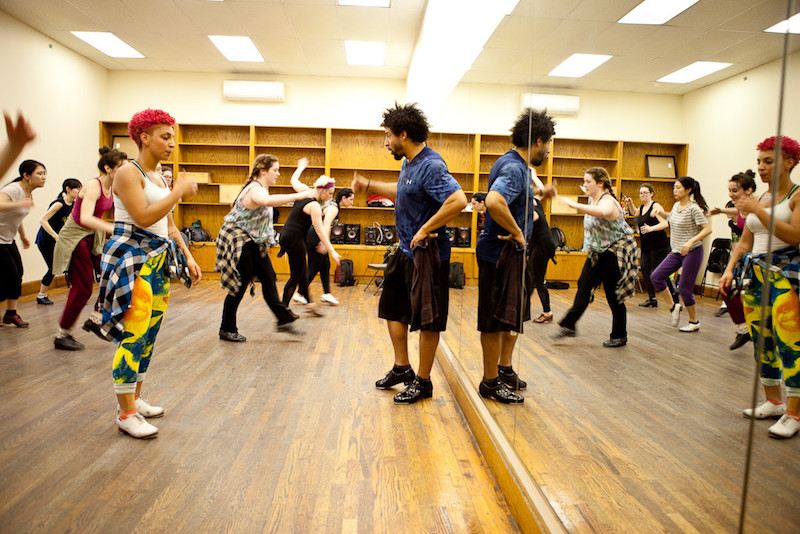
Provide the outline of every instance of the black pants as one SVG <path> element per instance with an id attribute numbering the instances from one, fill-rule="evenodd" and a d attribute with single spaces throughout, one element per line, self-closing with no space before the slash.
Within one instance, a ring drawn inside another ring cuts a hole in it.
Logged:
<path id="1" fill-rule="evenodd" d="M 551 311 L 550 306 L 549 292 L 545 284 L 545 280 L 546 272 L 550 258 L 545 250 L 541 247 L 535 246 L 532 251 L 530 260 L 528 266 L 531 276 L 525 281 L 529 284 L 528 291 L 531 292 L 535 288 L 538 294 L 544 313 L 548 313 Z"/>
<path id="2" fill-rule="evenodd" d="M 52 270 L 55 241 L 53 240 L 44 240 L 37 244 L 37 245 L 44 260 L 48 268 L 46 273 L 42 279 L 41 284 L 49 287 L 52 283 L 54 276 Z"/>
<path id="3" fill-rule="evenodd" d="M 253 241 L 248 241 L 243 247 L 241 256 L 237 265 L 237 269 L 242 279 L 242 285 L 238 293 L 234 296 L 228 295 L 224 302 L 221 330 L 228 332 L 238 332 L 236 321 L 236 316 L 239 305 L 250 284 L 254 277 L 259 277 L 261 284 L 263 297 L 268 306 L 278 320 L 279 325 L 293 322 L 295 318 L 279 298 L 276 286 L 276 276 L 268 256 L 262 257 L 259 251 L 259 246 Z"/>
<path id="4" fill-rule="evenodd" d="M 9 244 L 0 244 L 0 301 L 8 299 L 18 299 L 21 294 L 23 272 L 23 264 L 16 243 L 13 242 Z"/>
<path id="5" fill-rule="evenodd" d="M 319 273 L 324 293 L 330 293 L 330 259 L 328 253 L 321 254 L 313 250 L 309 249 L 307 254 L 308 256 L 308 270 L 307 285 L 310 285 L 317 273 Z"/>
<path id="6" fill-rule="evenodd" d="M 574 330 L 578 321 L 589 305 L 592 289 L 596 287 L 602 282 L 608 303 L 612 313 L 612 331 L 610 337 L 616 339 L 626 337 L 627 333 L 626 327 L 627 317 L 626 306 L 618 301 L 615 289 L 617 283 L 621 278 L 615 254 L 609 251 L 600 254 L 597 264 L 593 266 L 588 258 L 585 264 L 577 284 L 577 290 L 573 304 L 571 308 L 559 324 L 563 327 L 569 328 Z"/>
<path id="7" fill-rule="evenodd" d="M 645 251 L 641 251 L 640 264 L 643 277 L 643 283 L 645 291 L 649 294 L 649 298 L 654 299 L 656 293 L 654 288 L 650 279 L 650 275 L 670 252 L 669 247 Z M 671 279 L 667 278 L 667 284 L 671 294 L 675 295 L 676 291 Z"/>
<path id="8" fill-rule="evenodd" d="M 289 262 L 290 272 L 290 277 L 285 284 L 283 292 L 283 303 L 288 307 L 295 290 L 309 302 L 311 301 L 308 289 L 309 280 L 308 279 L 306 257 L 306 248 L 304 240 L 298 240 L 285 250 Z"/>

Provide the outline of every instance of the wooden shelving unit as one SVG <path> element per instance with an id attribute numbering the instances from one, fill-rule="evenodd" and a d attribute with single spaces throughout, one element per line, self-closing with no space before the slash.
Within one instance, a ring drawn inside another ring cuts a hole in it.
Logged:
<path id="1" fill-rule="evenodd" d="M 171 160 L 162 163 L 174 170 L 209 173 L 209 184 L 199 184 L 197 194 L 178 205 L 175 214 L 176 224 L 182 228 L 198 220 L 213 237 L 217 234 L 231 205 L 220 201 L 220 185 L 243 185 L 248 178 L 252 161 L 258 154 L 269 153 L 278 157 L 282 174 L 273 189 L 276 193 L 291 193 L 290 179 L 300 157 L 309 158 L 310 165 L 304 174 L 304 183 L 310 183 L 323 173 L 335 178 L 338 187 L 349 187 L 354 171 L 374 181 L 396 182 L 401 166 L 384 147 L 384 130 L 233 125 L 183 124 L 176 126 L 176 147 Z M 586 198 L 579 189 L 586 168 L 600 165 L 608 170 L 619 192 L 638 200 L 638 187 L 647 181 L 655 187 L 657 200 L 668 209 L 672 204 L 672 179 L 646 179 L 645 155 L 675 155 L 679 176 L 687 174 L 688 146 L 680 144 L 553 138 L 550 158 L 536 171 L 544 183 L 557 183 L 560 193 Z M 444 158 L 450 171 L 469 198 L 474 192 L 487 190 L 489 171 L 498 158 L 511 147 L 507 135 L 432 133 L 427 143 Z M 372 225 L 394 225 L 393 208 L 367 207 L 365 195 L 358 194 L 353 208 L 342 208 L 339 218 L 343 224 L 360 224 L 362 244 L 365 228 Z M 477 214 L 463 211 L 449 226 L 470 228 L 470 248 L 453 248 L 452 261 L 464 262 L 466 277 L 473 283 L 478 283 L 474 250 L 477 237 Z M 561 228 L 570 246 L 581 249 L 583 236 L 583 220 L 581 215 L 552 213 L 546 201 L 549 224 Z M 367 272 L 367 263 L 381 262 L 385 246 L 336 245 L 344 257 L 353 259 L 357 276 Z M 583 253 L 557 253 L 558 264 L 549 266 L 548 279 L 577 280 L 585 258 Z M 193 253 L 205 272 L 214 272 L 214 241 L 193 246 Z M 102 122 L 99 127 L 101 144 L 111 144 L 113 137 L 127 135 L 126 123 Z M 288 275 L 288 265 L 284 258 L 277 259 L 277 248 L 270 251 L 277 274 Z M 289 207 L 278 209 L 278 230 L 288 215 Z"/>

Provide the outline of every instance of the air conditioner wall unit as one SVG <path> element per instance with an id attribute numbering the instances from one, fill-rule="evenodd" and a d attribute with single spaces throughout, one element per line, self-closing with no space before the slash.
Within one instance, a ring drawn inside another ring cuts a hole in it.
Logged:
<path id="1" fill-rule="evenodd" d="M 569 95 L 524 93 L 521 100 L 523 109 L 529 107 L 536 109 L 547 109 L 549 114 L 560 115 L 573 115 L 578 113 L 580 104 L 580 97 Z"/>
<path id="2" fill-rule="evenodd" d="M 223 80 L 223 96 L 226 100 L 247 101 L 283 102 L 285 98 L 283 82 L 265 81 L 229 80 Z"/>

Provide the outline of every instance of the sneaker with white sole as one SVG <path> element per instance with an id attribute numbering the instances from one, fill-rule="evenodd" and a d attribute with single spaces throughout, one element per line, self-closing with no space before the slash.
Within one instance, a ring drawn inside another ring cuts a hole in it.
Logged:
<path id="1" fill-rule="evenodd" d="M 756 419 L 779 418 L 786 414 L 786 405 L 783 403 L 777 405 L 767 400 L 765 400 L 758 404 L 754 410 L 750 408 L 745 409 L 741 412 L 744 418 L 751 418 L 754 414 Z"/>
<path id="2" fill-rule="evenodd" d="M 326 293 L 322 295 L 321 294 L 320 299 L 321 301 L 326 303 L 332 306 L 336 306 L 339 305 L 339 301 L 331 294 L 330 293 Z"/>
<path id="3" fill-rule="evenodd" d="M 774 438 L 785 439 L 791 438 L 800 431 L 800 421 L 787 414 L 782 416 L 780 420 L 769 428 L 769 436 Z"/>
<path id="4" fill-rule="evenodd" d="M 308 303 L 307 299 L 298 293 L 295 293 L 292 298 L 293 301 L 300 304 L 308 304 Z"/>
<path id="5" fill-rule="evenodd" d="M 135 413 L 123 420 L 118 413 L 116 417 L 116 422 L 119 432 L 123 433 L 135 438 L 142 439 L 148 439 L 156 437 L 159 429 L 147 422 L 141 414 Z"/>
<path id="6" fill-rule="evenodd" d="M 150 405 L 147 401 L 140 397 L 135 399 L 135 407 L 137 412 L 141 415 L 146 418 L 153 418 L 162 417 L 165 411 L 163 407 L 155 406 Z"/>
<path id="7" fill-rule="evenodd" d="M 673 327 L 677 327 L 679 323 L 680 317 L 681 312 L 683 307 L 680 303 L 675 303 L 671 311 L 671 324 Z"/>
<path id="8" fill-rule="evenodd" d="M 694 332 L 699 331 L 700 327 L 699 321 L 694 323 L 690 322 L 688 324 L 679 328 L 680 333 L 681 332 Z"/>

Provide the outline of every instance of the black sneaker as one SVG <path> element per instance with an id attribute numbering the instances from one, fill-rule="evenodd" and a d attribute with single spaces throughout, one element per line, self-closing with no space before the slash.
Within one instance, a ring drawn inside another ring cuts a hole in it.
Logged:
<path id="1" fill-rule="evenodd" d="M 576 330 L 568 327 L 561 326 L 558 332 L 552 336 L 556 339 L 564 337 L 576 337 Z"/>
<path id="2" fill-rule="evenodd" d="M 55 303 L 46 296 L 42 297 L 37 296 L 36 300 L 37 304 L 42 305 L 52 305 Z"/>
<path id="3" fill-rule="evenodd" d="M 639 307 L 643 307 L 647 308 L 652 307 L 657 307 L 657 300 L 655 299 L 649 299 L 639 304 Z"/>
<path id="4" fill-rule="evenodd" d="M 294 321 L 282 324 L 278 324 L 276 328 L 279 333 L 287 333 L 296 336 L 301 336 L 302 334 L 293 324 Z"/>
<path id="5" fill-rule="evenodd" d="M 394 402 L 397 404 L 412 404 L 422 399 L 432 397 L 432 382 L 429 380 L 424 380 L 418 377 L 416 377 L 406 389 L 394 396 Z"/>
<path id="6" fill-rule="evenodd" d="M 627 343 L 627 337 L 623 337 L 621 338 L 611 338 L 603 343 L 603 346 L 609 348 L 613 348 L 625 346 Z"/>
<path id="7" fill-rule="evenodd" d="M 237 332 L 228 332 L 221 330 L 219 332 L 219 338 L 222 340 L 232 342 L 242 342 L 246 341 L 246 337 L 242 335 Z"/>
<path id="8" fill-rule="evenodd" d="M 498 366 L 498 377 L 511 391 L 524 390 L 527 388 L 527 384 L 524 380 L 520 379 L 517 373 L 510 366 L 506 368 Z"/>
<path id="9" fill-rule="evenodd" d="M 377 381 L 375 385 L 377 389 L 389 389 L 398 384 L 403 383 L 407 386 L 412 383 L 416 376 L 412 368 L 409 366 L 405 368 L 398 368 L 396 366 L 386 374 L 385 377 Z"/>
<path id="10" fill-rule="evenodd" d="M 727 307 L 720 307 L 714 314 L 715 317 L 720 317 L 727 313 L 728 313 L 728 311 Z"/>
<path id="11" fill-rule="evenodd" d="M 524 397 L 511 391 L 502 380 L 497 380 L 496 385 L 490 385 L 482 380 L 479 386 L 479 393 L 484 398 L 496 400 L 505 404 L 522 404 L 524 401 Z"/>
<path id="12" fill-rule="evenodd" d="M 87 319 L 82 326 L 83 330 L 94 333 L 97 337 L 101 339 L 106 340 L 106 339 L 101 332 L 101 325 L 98 323 L 96 323 L 90 319 Z"/>
<path id="13" fill-rule="evenodd" d="M 54 347 L 60 350 L 75 351 L 84 350 L 84 345 L 76 340 L 70 335 L 65 336 L 67 337 L 61 338 L 55 338 L 54 343 Z"/>

